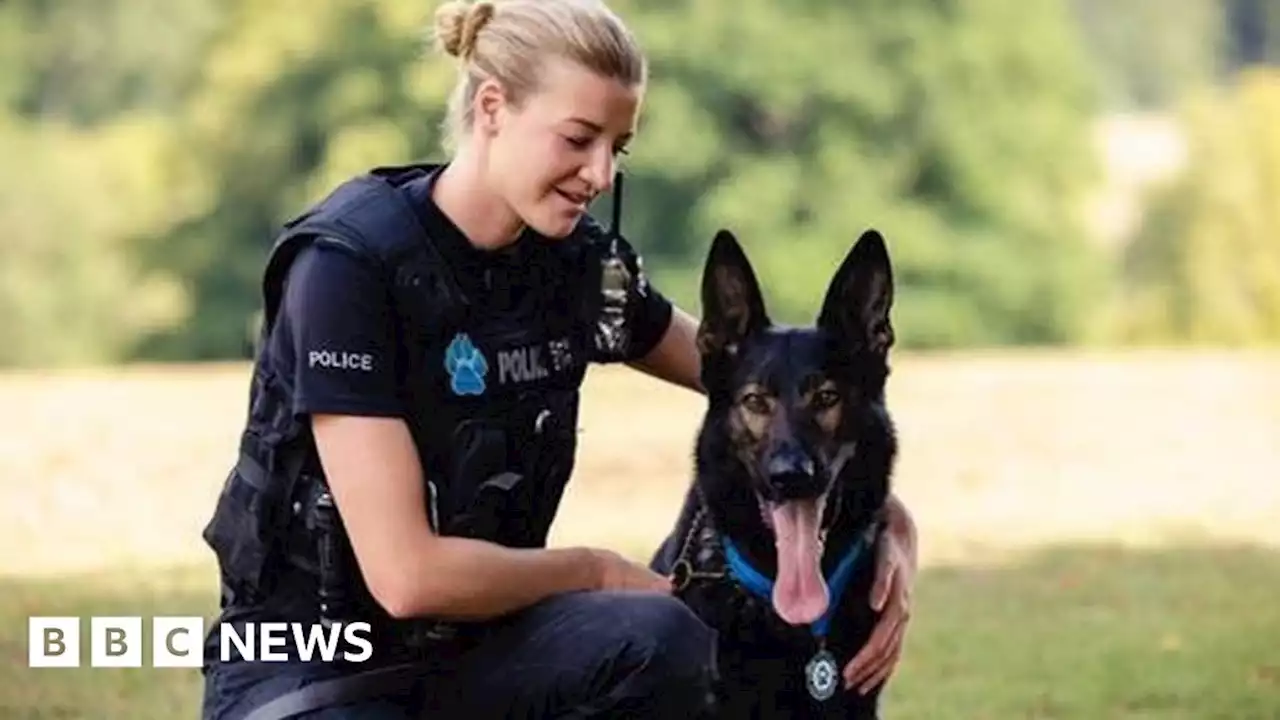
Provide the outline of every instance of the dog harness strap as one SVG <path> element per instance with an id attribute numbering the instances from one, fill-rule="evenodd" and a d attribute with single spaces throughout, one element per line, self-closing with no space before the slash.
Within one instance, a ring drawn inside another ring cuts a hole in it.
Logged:
<path id="1" fill-rule="evenodd" d="M 810 627 L 815 637 L 824 638 L 828 631 L 830 624 L 843 593 L 847 587 L 857 562 L 865 546 L 866 536 L 862 535 L 850 547 L 827 581 L 831 597 L 827 610 L 821 618 Z M 723 541 L 727 562 L 731 575 L 746 589 L 766 601 L 772 596 L 773 581 L 767 578 L 752 566 L 738 550 L 730 538 L 725 534 Z"/>
<path id="2" fill-rule="evenodd" d="M 767 600 L 772 596 L 773 582 L 750 565 L 738 550 L 730 538 L 726 535 L 723 539 L 726 557 L 731 574 L 743 587 L 759 597 Z"/>

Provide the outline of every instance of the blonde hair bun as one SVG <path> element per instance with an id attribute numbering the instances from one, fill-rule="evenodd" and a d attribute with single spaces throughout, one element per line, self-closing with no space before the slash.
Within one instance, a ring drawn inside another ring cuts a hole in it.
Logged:
<path id="1" fill-rule="evenodd" d="M 612 78 L 629 86 L 642 87 L 647 79 L 647 63 L 640 46 L 619 18 L 600 0 L 434 0 L 443 3 L 435 10 L 433 26 L 429 30 L 435 51 L 454 57 L 458 78 L 448 100 L 447 115 L 442 124 L 444 149 L 451 151 L 473 126 L 475 94 L 485 81 L 493 81 L 503 89 L 506 100 L 516 106 L 541 88 L 541 75 L 548 59 L 564 59 L 606 78 Z"/>
<path id="2" fill-rule="evenodd" d="M 474 49 L 477 36 L 482 28 L 492 19 L 495 9 L 493 2 L 484 1 L 471 4 L 462 0 L 451 0 L 438 8 L 435 14 L 434 23 L 435 36 L 438 44 L 448 55 L 465 60 L 469 59 Z"/>

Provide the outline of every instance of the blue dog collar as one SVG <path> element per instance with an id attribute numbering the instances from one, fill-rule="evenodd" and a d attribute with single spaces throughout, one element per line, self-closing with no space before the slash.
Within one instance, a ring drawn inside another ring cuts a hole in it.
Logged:
<path id="1" fill-rule="evenodd" d="M 826 580 L 830 596 L 829 606 L 823 616 L 810 627 L 815 637 L 824 638 L 828 632 L 830 624 L 843 593 L 847 588 L 857 562 L 865 546 L 866 535 L 862 534 L 849 548 L 832 574 Z M 727 535 L 722 535 L 722 540 L 725 550 L 728 568 L 732 577 L 750 592 L 766 601 L 770 601 L 774 582 L 752 567 Z"/>

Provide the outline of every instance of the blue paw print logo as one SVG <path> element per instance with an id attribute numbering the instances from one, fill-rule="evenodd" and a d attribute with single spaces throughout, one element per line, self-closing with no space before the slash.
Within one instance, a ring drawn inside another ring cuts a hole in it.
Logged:
<path id="1" fill-rule="evenodd" d="M 484 378 L 488 370 L 488 365 L 484 357 L 474 345 L 466 333 L 458 333 L 448 345 L 445 354 L 445 369 L 449 373 L 451 388 L 456 395 L 482 395 L 486 387 Z"/>

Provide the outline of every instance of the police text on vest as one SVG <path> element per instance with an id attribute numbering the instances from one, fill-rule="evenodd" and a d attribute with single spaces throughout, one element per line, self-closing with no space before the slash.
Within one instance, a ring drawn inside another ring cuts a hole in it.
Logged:
<path id="1" fill-rule="evenodd" d="M 370 373 L 373 369 L 374 359 L 372 354 L 329 350 L 311 350 L 308 355 L 309 368 L 321 368 L 337 370 L 355 370 Z"/>
<path id="2" fill-rule="evenodd" d="M 549 373 L 544 362 L 541 352 L 543 348 L 539 345 L 532 345 L 498 352 L 499 379 L 501 383 L 530 381 L 543 379 L 549 377 Z"/>

